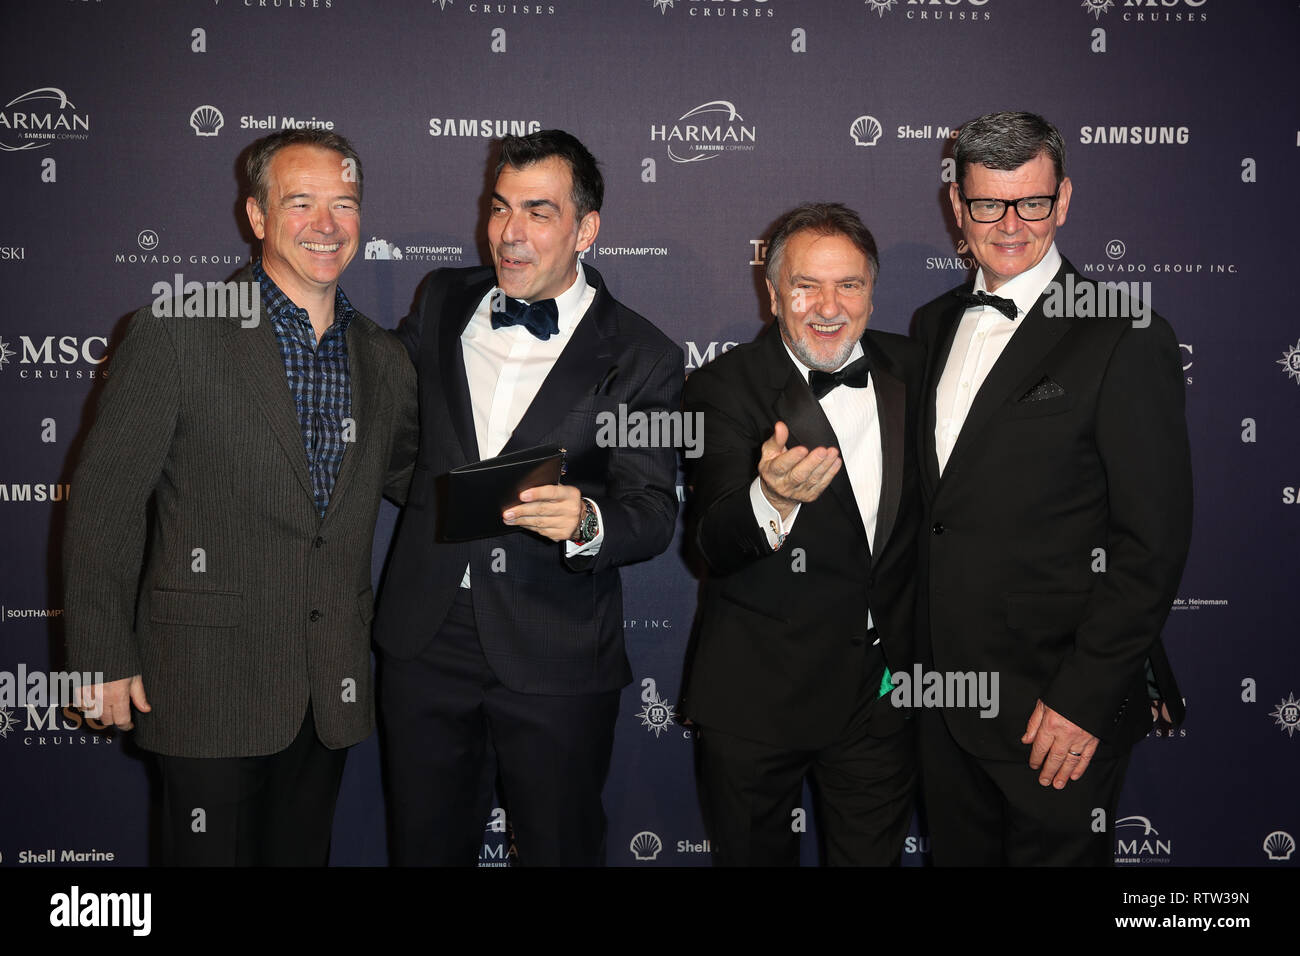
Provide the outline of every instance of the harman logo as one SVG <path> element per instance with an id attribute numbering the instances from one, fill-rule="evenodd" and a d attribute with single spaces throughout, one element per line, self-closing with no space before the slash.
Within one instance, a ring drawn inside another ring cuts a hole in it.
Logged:
<path id="1" fill-rule="evenodd" d="M 874 116 L 864 115 L 859 116 L 852 122 L 849 132 L 855 145 L 861 147 L 870 147 L 876 145 L 882 133 L 881 123 Z"/>
<path id="2" fill-rule="evenodd" d="M 1189 141 L 1190 132 L 1188 126 L 1147 126 L 1134 125 L 1130 126 L 1081 126 L 1079 133 L 1079 143 L 1086 145 L 1092 144 L 1161 145 L 1186 145 Z"/>
<path id="3" fill-rule="evenodd" d="M 214 106 L 204 105 L 193 110 L 189 118 L 189 124 L 194 130 L 196 135 L 201 137 L 208 136 L 216 137 L 224 124 L 224 118 L 222 112 Z"/>
<path id="4" fill-rule="evenodd" d="M 1287 698 L 1279 703 L 1273 712 L 1268 715 L 1275 718 L 1275 725 L 1292 738 L 1300 727 L 1300 703 L 1293 694 L 1289 694 Z"/>
<path id="5" fill-rule="evenodd" d="M 637 715 L 641 719 L 642 725 L 658 739 L 664 731 L 670 729 L 676 716 L 672 704 L 658 695 L 655 679 L 646 677 L 642 682 L 641 699 L 644 705 Z"/>
<path id="6" fill-rule="evenodd" d="M 651 142 L 662 141 L 666 143 L 668 156 L 676 163 L 695 163 L 717 158 L 724 152 L 733 151 L 753 152 L 756 139 L 756 126 L 745 124 L 743 118 L 730 101 L 717 100 L 704 103 L 686 112 L 673 124 L 652 124 L 650 128 Z"/>
<path id="7" fill-rule="evenodd" d="M 364 260 L 399 260 L 403 259 L 401 247 L 384 239 L 373 237 L 365 246 L 364 253 Z"/>
<path id="8" fill-rule="evenodd" d="M 725 342 L 711 341 L 707 343 L 705 349 L 701 351 L 697 342 L 693 341 L 684 342 L 686 361 L 685 370 L 689 371 L 701 367 L 714 359 L 717 355 L 722 354 L 736 347 L 739 343 L 732 341 Z"/>
<path id="9" fill-rule="evenodd" d="M 1285 350 L 1282 358 L 1276 363 L 1282 366 L 1288 378 L 1294 378 L 1297 384 L 1300 384 L 1300 340 L 1298 340 L 1296 345 Z"/>
<path id="10" fill-rule="evenodd" d="M 0 113 L 0 151 L 19 151 L 40 148 L 55 140 L 86 140 L 89 135 L 89 115 L 78 112 L 62 89 L 52 87 L 33 89 L 10 100 Z"/>
<path id="11" fill-rule="evenodd" d="M 1135 815 L 1117 820 L 1115 825 L 1117 834 L 1115 863 L 1170 863 L 1172 845 L 1170 840 L 1161 838 L 1159 833 L 1148 818 Z"/>
<path id="12" fill-rule="evenodd" d="M 489 820 L 485 826 L 484 842 L 479 856 L 478 867 L 510 867 L 518 858 L 513 827 L 509 822 L 504 808 L 494 807 L 491 812 Z"/>
<path id="13" fill-rule="evenodd" d="M 498 139 L 508 136 L 521 136 L 539 131 L 542 127 L 539 120 L 475 118 L 443 118 L 433 117 L 428 120 L 428 134 L 433 137 L 478 137 L 490 139 Z"/>
<path id="14" fill-rule="evenodd" d="M 659 837 L 651 831 L 641 831 L 634 836 L 630 842 L 629 849 L 637 861 L 654 861 L 661 851 L 663 844 Z"/>
<path id="15" fill-rule="evenodd" d="M 1122 240 L 1116 239 L 1112 239 L 1105 245 L 1105 252 L 1108 257 L 1113 260 L 1118 260 L 1124 257 L 1126 250 L 1125 244 Z"/>

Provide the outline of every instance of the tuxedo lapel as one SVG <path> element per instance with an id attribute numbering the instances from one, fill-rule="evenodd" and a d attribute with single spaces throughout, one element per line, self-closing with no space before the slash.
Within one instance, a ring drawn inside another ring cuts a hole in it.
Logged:
<path id="1" fill-rule="evenodd" d="M 923 480 L 932 499 L 940 477 L 935 436 L 937 423 L 937 392 L 940 379 L 946 366 L 959 322 L 965 310 L 964 304 L 955 297 L 957 292 L 968 291 L 969 287 L 953 292 L 954 300 L 940 318 L 933 351 L 928 358 L 925 384 L 922 393 L 924 406 L 920 418 L 922 458 L 921 464 Z"/>
<path id="2" fill-rule="evenodd" d="M 485 278 L 448 293 L 445 303 L 435 306 L 441 314 L 427 317 L 438 319 L 438 349 L 443 397 L 466 463 L 480 461 L 470 393 L 461 340 L 461 336 L 482 299 L 495 284 L 492 275 L 489 271 Z"/>
<path id="3" fill-rule="evenodd" d="M 237 319 L 225 321 L 225 342 L 235 359 L 235 366 L 245 381 L 255 406 L 266 419 L 272 432 L 288 459 L 291 471 L 309 498 L 315 497 L 308 469 L 303 437 L 286 375 L 285 366 L 270 316 L 265 316 L 255 327 L 243 328 Z"/>
<path id="4" fill-rule="evenodd" d="M 1070 326 L 1065 318 L 1045 316 L 1043 309 L 1044 294 L 1039 299 L 1022 321 L 1022 327 L 1017 330 L 989 372 L 974 398 L 940 480 L 940 485 L 958 471 L 968 450 L 979 443 L 981 432 L 995 412 L 1016 394 L 1032 386 L 1034 382 L 1026 382 L 1047 353 L 1058 343 Z M 1060 282 L 1068 267 L 1064 263 L 1052 281 Z"/>
<path id="5" fill-rule="evenodd" d="M 882 479 L 874 540 L 871 549 L 873 554 L 880 554 L 888 540 L 898 514 L 901 500 L 905 451 L 906 389 L 903 382 L 882 368 L 886 363 L 884 354 L 864 334 L 863 345 L 872 362 L 871 383 L 875 392 L 882 455 L 881 470 Z"/>
<path id="6" fill-rule="evenodd" d="M 785 423 L 789 431 L 787 448 L 802 446 L 810 450 L 817 447 L 841 447 L 841 443 L 823 409 L 812 393 L 802 371 L 794 366 L 785 353 L 782 339 L 774 322 L 767 332 L 769 344 L 769 360 L 777 367 L 784 366 L 786 377 L 774 406 L 777 419 Z M 853 525 L 865 540 L 865 527 L 845 468 L 842 464 L 829 487 L 837 502 L 853 520 Z"/>
<path id="7" fill-rule="evenodd" d="M 564 415 L 604 381 L 610 380 L 611 362 L 614 354 L 613 303 L 597 271 L 585 266 L 587 281 L 597 290 L 592 304 L 574 328 L 567 343 L 500 453 L 506 454 L 541 443 L 560 423 Z"/>

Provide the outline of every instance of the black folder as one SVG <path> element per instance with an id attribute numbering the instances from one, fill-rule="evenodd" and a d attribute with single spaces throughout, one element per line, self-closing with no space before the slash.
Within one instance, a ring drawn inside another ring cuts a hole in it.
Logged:
<path id="1" fill-rule="evenodd" d="M 446 540 L 459 541 L 495 536 L 518 528 L 504 524 L 501 515 L 509 507 L 519 503 L 520 492 L 531 487 L 558 484 L 563 476 L 565 450 L 557 444 L 545 444 L 458 467 L 448 472 L 446 506 L 442 513 L 441 537 Z"/>

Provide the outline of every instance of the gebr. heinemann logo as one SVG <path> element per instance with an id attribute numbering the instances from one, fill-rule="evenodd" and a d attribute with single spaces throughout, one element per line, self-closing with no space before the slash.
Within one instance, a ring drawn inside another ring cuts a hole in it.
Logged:
<path id="1" fill-rule="evenodd" d="M 756 140 L 756 126 L 746 124 L 731 101 L 716 100 L 704 103 L 686 112 L 673 124 L 652 124 L 650 131 L 651 142 L 665 141 L 670 159 L 677 163 L 695 163 L 717 158 L 725 151 L 753 151 Z"/>
<path id="2" fill-rule="evenodd" d="M 1275 718 L 1275 724 L 1291 738 L 1300 728 L 1300 703 L 1293 694 L 1289 694 L 1287 698 L 1279 703 L 1274 711 L 1270 712 L 1269 716 Z"/>
<path id="3" fill-rule="evenodd" d="M 224 123 L 224 117 L 221 111 L 213 105 L 203 105 L 198 107 L 190 114 L 189 123 L 197 136 L 217 136 Z"/>
<path id="4" fill-rule="evenodd" d="M 62 89 L 50 87 L 31 90 L 9 101 L 0 112 L 0 151 L 19 151 L 40 148 L 55 140 L 83 140 L 89 137 L 89 115 L 78 111 Z M 55 109 L 43 109 L 48 101 L 53 101 Z M 3 141 L 12 139 L 21 146 Z"/>
<path id="5" fill-rule="evenodd" d="M 1298 385 L 1300 382 L 1300 340 L 1296 345 L 1287 349 L 1284 353 L 1283 358 L 1279 360 L 1277 364 L 1281 365 L 1289 378 L 1294 378 Z"/>

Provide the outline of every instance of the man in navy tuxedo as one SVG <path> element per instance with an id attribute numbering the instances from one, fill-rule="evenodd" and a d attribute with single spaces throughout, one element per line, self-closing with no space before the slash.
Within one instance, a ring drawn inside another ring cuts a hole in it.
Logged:
<path id="1" fill-rule="evenodd" d="M 619 690 L 632 680 L 624 646 L 619 566 L 653 557 L 668 548 L 675 529 L 677 461 L 673 448 L 613 447 L 598 439 L 598 415 L 679 411 L 684 365 L 681 350 L 645 319 L 615 301 L 597 270 L 578 262 L 598 234 L 604 185 L 594 157 L 576 138 L 560 130 L 504 139 L 487 215 L 492 266 L 434 271 L 399 331 L 419 372 L 421 443 L 411 490 L 398 528 L 376 623 L 394 863 L 474 866 L 490 806 L 494 756 L 521 864 L 592 865 L 603 864 L 605 820 L 600 797 L 610 760 Z M 564 484 L 530 488 L 502 516 L 499 535 L 460 543 L 438 539 L 439 518 L 446 505 L 438 478 L 458 466 L 544 443 L 558 443 L 567 451 Z"/>

